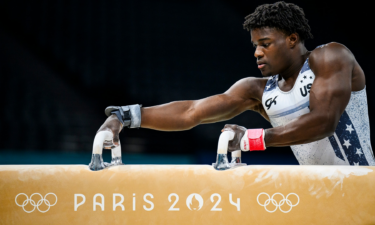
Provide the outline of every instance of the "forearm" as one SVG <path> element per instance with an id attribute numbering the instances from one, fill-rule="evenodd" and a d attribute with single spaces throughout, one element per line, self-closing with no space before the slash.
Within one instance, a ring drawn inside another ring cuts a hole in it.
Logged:
<path id="1" fill-rule="evenodd" d="M 168 131 L 178 131 L 190 129 L 200 124 L 211 123 L 230 119 L 247 109 L 246 101 L 240 98 L 236 98 L 232 97 L 227 94 L 221 94 L 194 101 L 178 101 L 152 107 L 142 108 L 142 118 L 141 127 L 157 130 Z"/>
<path id="2" fill-rule="evenodd" d="M 193 117 L 189 117 L 189 114 L 192 109 L 193 101 L 178 101 L 156 106 L 142 108 L 142 113 L 141 128 L 147 128 L 156 130 L 169 131 L 174 131 L 187 130 L 199 124 L 199 121 L 195 120 Z"/>
<path id="3" fill-rule="evenodd" d="M 315 115 L 310 113 L 302 116 L 296 119 L 285 125 L 265 130 L 265 135 L 264 139 L 267 147 L 271 147 L 272 146 L 277 147 L 295 145 L 304 144 L 319 140 L 332 135 L 337 123 L 327 115 Z"/>

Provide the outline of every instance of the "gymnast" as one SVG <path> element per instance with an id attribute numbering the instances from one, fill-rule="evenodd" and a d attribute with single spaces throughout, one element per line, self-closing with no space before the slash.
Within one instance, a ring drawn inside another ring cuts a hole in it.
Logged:
<path id="1" fill-rule="evenodd" d="M 273 128 L 267 129 L 247 129 L 238 125 L 225 125 L 224 130 L 235 131 L 235 137 L 229 144 L 229 151 L 240 149 L 244 151 L 264 150 L 271 146 L 290 146 L 300 165 L 368 165 L 375 166 L 375 162 L 370 140 L 370 135 L 365 76 L 363 71 L 350 50 L 341 44 L 333 42 L 319 46 L 310 52 L 303 43 L 313 37 L 303 10 L 295 4 L 282 2 L 277 3 L 260 5 L 253 13 L 245 17 L 244 28 L 251 34 L 251 41 L 255 48 L 254 56 L 263 78 L 248 77 L 238 81 L 224 93 L 198 100 L 178 101 L 151 107 L 143 107 L 136 105 L 107 107 L 105 112 L 108 117 L 98 131 L 108 130 L 114 133 L 112 145 L 118 145 L 119 133 L 123 127 L 134 128 L 140 127 L 164 131 L 180 131 L 190 129 L 200 124 L 205 124 L 228 120 L 247 110 L 256 111 L 272 124 Z"/>

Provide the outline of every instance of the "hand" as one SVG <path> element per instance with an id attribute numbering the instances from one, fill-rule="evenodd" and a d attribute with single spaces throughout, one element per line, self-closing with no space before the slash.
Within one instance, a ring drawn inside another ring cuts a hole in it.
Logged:
<path id="1" fill-rule="evenodd" d="M 119 121 L 116 115 L 110 115 L 102 125 L 97 132 L 97 133 L 101 131 L 111 131 L 113 134 L 113 140 L 111 141 L 105 141 L 103 145 L 105 149 L 110 149 L 115 147 L 119 145 L 119 134 L 121 131 L 123 127 L 122 123 Z"/>
<path id="2" fill-rule="evenodd" d="M 232 124 L 226 124 L 222 130 L 222 132 L 225 131 L 233 131 L 235 134 L 233 140 L 229 141 L 228 146 L 228 151 L 230 152 L 238 150 L 241 150 L 240 143 L 241 140 L 245 133 L 247 129 L 244 127 Z"/>

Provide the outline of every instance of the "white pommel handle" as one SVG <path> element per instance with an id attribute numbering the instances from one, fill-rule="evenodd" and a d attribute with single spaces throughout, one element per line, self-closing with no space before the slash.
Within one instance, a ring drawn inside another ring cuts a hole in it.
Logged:
<path id="1" fill-rule="evenodd" d="M 231 158 L 237 157 L 241 157 L 241 150 L 235 150 L 237 151 L 233 151 L 231 155 L 233 157 Z"/>
<path id="2" fill-rule="evenodd" d="M 103 146 L 104 141 L 109 140 L 107 141 L 112 141 L 113 139 L 113 133 L 109 131 L 101 131 L 97 133 L 94 140 L 93 149 L 93 154 L 102 154 Z"/>
<path id="3" fill-rule="evenodd" d="M 226 131 L 222 132 L 219 138 L 218 146 L 218 150 L 217 153 L 220 154 L 227 154 L 228 148 L 228 142 L 231 140 L 233 140 L 235 133 L 232 131 Z"/>

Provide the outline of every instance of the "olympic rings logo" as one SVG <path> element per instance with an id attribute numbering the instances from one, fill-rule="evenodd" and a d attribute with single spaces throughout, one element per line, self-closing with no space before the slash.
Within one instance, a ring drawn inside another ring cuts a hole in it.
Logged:
<path id="1" fill-rule="evenodd" d="M 47 193 L 44 197 L 40 194 L 39 193 L 35 193 L 30 196 L 30 198 L 25 194 L 23 193 L 19 193 L 15 198 L 15 203 L 19 206 L 23 208 L 23 209 L 26 213 L 30 213 L 34 211 L 36 207 L 41 213 L 43 213 L 47 212 L 50 208 L 50 207 L 55 205 L 57 202 L 57 196 L 53 193 Z M 54 195 L 56 199 L 56 200 L 54 204 L 50 204 L 50 202 L 46 199 L 48 195 Z M 22 204 L 20 204 L 17 202 L 18 196 L 19 196 L 22 195 L 26 196 L 26 200 L 24 200 Z M 48 209 L 44 211 L 40 210 L 39 207 L 44 202 L 48 207 Z M 32 210 L 28 211 L 25 209 L 25 207 L 29 202 L 34 207 Z M 36 203 L 35 202 L 32 198 L 35 195 L 39 195 L 41 199 Z"/>
<path id="2" fill-rule="evenodd" d="M 279 193 L 276 193 L 271 196 L 273 197 L 270 197 L 267 193 L 263 192 L 257 196 L 257 201 L 259 205 L 264 207 L 266 211 L 272 213 L 276 211 L 278 209 L 280 209 L 281 212 L 286 213 L 290 212 L 291 211 L 293 207 L 298 205 L 300 200 L 298 195 L 294 193 L 291 193 L 286 196 L 286 199 L 283 194 Z M 293 195 L 297 197 L 297 199 L 298 199 L 296 204 L 292 204 L 292 202 L 288 199 L 290 195 Z M 261 195 L 265 195 L 269 198 L 263 203 L 265 204 L 261 204 L 259 201 L 259 198 Z M 282 196 L 282 200 L 279 201 L 281 202 L 276 202 L 278 201 L 274 200 L 274 196 L 275 196 L 278 195 Z M 282 206 L 286 203 L 290 208 L 288 208 L 290 209 L 285 211 L 280 207 Z M 275 209 L 271 210 L 270 211 L 267 207 L 271 202 L 275 207 Z"/>

